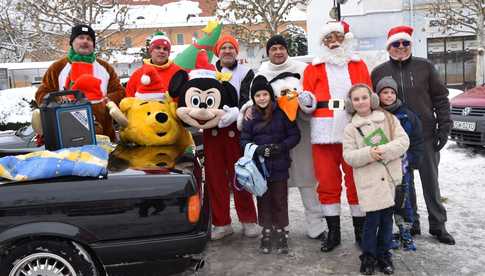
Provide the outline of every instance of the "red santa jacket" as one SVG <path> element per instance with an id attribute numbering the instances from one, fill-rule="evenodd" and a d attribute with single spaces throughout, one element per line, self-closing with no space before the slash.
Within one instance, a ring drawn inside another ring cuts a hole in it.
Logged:
<path id="1" fill-rule="evenodd" d="M 343 131 L 350 119 L 348 114 L 343 110 L 332 110 L 323 106 L 328 105 L 328 101 L 332 99 L 343 100 L 345 99 L 349 89 L 353 85 L 359 83 L 363 83 L 372 87 L 370 76 L 366 64 L 361 60 L 356 61 L 351 61 L 345 65 L 340 66 L 336 65 L 327 65 L 323 63 L 309 65 L 305 70 L 303 80 L 303 90 L 312 92 L 319 103 L 316 109 L 312 115 L 311 124 L 311 138 L 312 144 L 335 144 L 342 143 Z"/>
<path id="2" fill-rule="evenodd" d="M 127 84 L 125 92 L 127 97 L 135 97 L 136 91 L 137 93 L 138 88 L 141 84 L 141 78 L 144 72 L 143 67 L 146 66 L 153 66 L 157 71 L 162 80 L 163 91 L 168 91 L 168 88 L 170 81 L 175 73 L 181 69 L 179 66 L 173 63 L 169 60 L 165 65 L 160 66 L 150 63 L 150 59 L 145 59 L 143 65 L 134 72 L 131 76 Z"/>

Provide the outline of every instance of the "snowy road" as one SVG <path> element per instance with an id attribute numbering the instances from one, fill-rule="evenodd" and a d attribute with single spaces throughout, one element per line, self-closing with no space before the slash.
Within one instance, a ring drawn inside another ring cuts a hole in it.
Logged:
<path id="1" fill-rule="evenodd" d="M 416 172 L 416 186 L 418 195 L 423 235 L 417 237 L 416 241 L 418 250 L 414 252 L 393 251 L 397 275 L 485 275 L 485 217 L 483 210 L 485 199 L 485 149 L 460 148 L 450 141 L 441 154 L 440 175 L 441 191 L 448 213 L 447 229 L 456 239 L 456 246 L 440 244 L 428 234 L 427 214 L 419 178 Z M 330 253 L 321 253 L 319 241 L 308 239 L 304 234 L 303 226 L 304 222 L 303 208 L 297 189 L 290 189 L 290 254 L 286 256 L 258 254 L 259 239 L 244 238 L 241 233 L 241 228 L 233 211 L 232 215 L 235 234 L 221 241 L 210 242 L 207 252 L 207 275 L 357 275 L 359 270 L 358 250 L 353 241 L 353 228 L 348 208 L 342 208 L 344 216 L 342 224 L 342 245 Z"/>

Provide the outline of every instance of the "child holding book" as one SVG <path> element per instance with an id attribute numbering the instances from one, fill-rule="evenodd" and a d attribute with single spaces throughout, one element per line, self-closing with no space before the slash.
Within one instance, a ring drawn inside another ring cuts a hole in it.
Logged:
<path id="1" fill-rule="evenodd" d="M 409 145 L 409 139 L 396 117 L 386 111 L 380 110 L 378 97 L 366 84 L 356 84 L 349 90 L 346 109 L 352 116 L 351 122 L 345 127 L 343 143 L 343 155 L 346 162 L 353 167 L 354 178 L 360 205 L 366 213 L 361 248 L 364 253 L 360 256 L 361 262 L 360 272 L 366 275 L 374 275 L 374 267 L 376 262 L 381 271 L 387 274 L 393 274 L 394 268 L 389 250 L 392 239 L 392 228 L 393 222 L 392 217 L 396 184 L 400 184 L 402 176 L 401 163 L 401 157 L 406 151 Z"/>
<path id="2" fill-rule="evenodd" d="M 288 249 L 287 238 L 284 229 L 289 224 L 288 213 L 288 188 L 287 181 L 289 177 L 289 169 L 291 161 L 289 154 L 289 150 L 296 146 L 300 139 L 300 132 L 295 122 L 291 122 L 275 102 L 273 89 L 264 76 L 257 76 L 252 83 L 250 91 L 253 104 L 253 119 L 244 122 L 240 138 L 240 142 L 243 149 L 249 142 L 258 145 L 255 156 L 261 156 L 265 159 L 264 163 L 267 173 L 261 172 L 266 175 L 268 190 L 261 197 L 257 197 L 258 221 L 263 228 L 260 248 L 262 253 L 269 254 L 272 250 L 272 236 L 274 236 L 276 243 L 276 251 L 280 254 L 288 254 Z"/>
<path id="3" fill-rule="evenodd" d="M 396 191 L 394 219 L 399 230 L 398 236 L 394 238 L 392 246 L 395 250 L 401 246 L 404 250 L 417 250 L 411 233 L 411 229 L 414 222 L 414 213 L 412 203 L 411 195 L 415 196 L 414 187 L 414 179 L 413 170 L 418 168 L 419 163 L 424 150 L 421 122 L 415 113 L 397 98 L 397 93 L 398 89 L 396 81 L 390 76 L 387 76 L 378 81 L 376 88 L 376 92 L 379 96 L 380 106 L 393 114 L 397 117 L 408 136 L 410 141 L 410 146 L 403 158 L 402 168 L 403 174 L 402 184 L 397 186 Z M 416 200 L 414 196 L 414 205 Z"/>

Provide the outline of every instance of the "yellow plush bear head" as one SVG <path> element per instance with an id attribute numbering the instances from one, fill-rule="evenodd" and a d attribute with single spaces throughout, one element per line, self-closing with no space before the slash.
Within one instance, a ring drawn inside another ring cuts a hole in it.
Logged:
<path id="1" fill-rule="evenodd" d="M 177 105 L 170 97 L 166 97 L 162 100 L 147 100 L 129 97 L 122 100 L 120 104 L 120 109 L 126 118 L 126 124 L 122 126 L 120 133 L 120 138 L 123 143 L 134 143 L 140 145 L 152 146 L 157 145 L 183 145 L 185 146 L 193 144 L 191 134 L 183 126 L 181 122 L 176 116 L 176 112 Z"/>

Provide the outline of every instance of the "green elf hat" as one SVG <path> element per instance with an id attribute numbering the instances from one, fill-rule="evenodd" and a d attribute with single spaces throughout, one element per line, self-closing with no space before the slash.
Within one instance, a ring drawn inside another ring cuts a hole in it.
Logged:
<path id="1" fill-rule="evenodd" d="M 187 48 L 176 56 L 174 60 L 174 63 L 183 68 L 187 70 L 190 70 L 195 68 L 197 53 L 201 50 L 206 50 L 210 61 L 212 59 L 214 54 L 213 49 L 218 40 L 222 30 L 222 23 L 210 20 L 206 27 L 202 29 L 203 37 L 195 41 Z"/>

